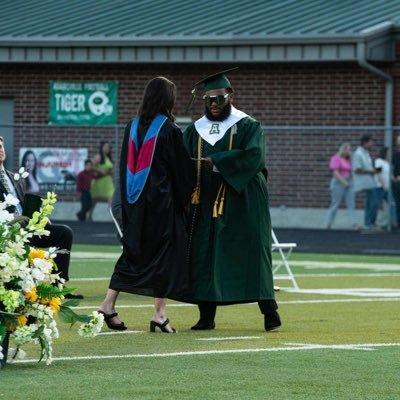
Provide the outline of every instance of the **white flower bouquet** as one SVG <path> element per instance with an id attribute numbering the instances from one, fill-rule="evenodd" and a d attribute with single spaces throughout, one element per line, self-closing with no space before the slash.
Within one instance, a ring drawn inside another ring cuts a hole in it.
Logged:
<path id="1" fill-rule="evenodd" d="M 83 322 L 79 330 L 80 335 L 86 337 L 94 337 L 101 330 L 103 323 L 103 316 L 95 312 L 91 315 L 78 315 L 70 307 L 77 304 L 77 300 L 64 301 L 64 295 L 75 290 L 64 286 L 64 281 L 57 275 L 57 266 L 54 260 L 57 253 L 62 251 L 55 248 L 45 250 L 34 248 L 29 244 L 29 240 L 35 235 L 46 235 L 50 234 L 45 228 L 49 221 L 48 216 L 53 211 L 53 205 L 56 201 L 56 194 L 48 192 L 46 199 L 42 199 L 42 206 L 39 211 L 34 212 L 31 219 L 24 217 L 15 217 L 13 213 L 8 211 L 9 207 L 18 204 L 19 200 L 10 195 L 6 196 L 3 202 L 0 201 L 0 365 L 4 364 L 7 354 L 3 354 L 2 343 L 6 337 L 16 348 L 8 352 L 9 360 L 21 357 L 24 353 L 19 347 L 31 342 L 41 345 L 41 355 L 39 361 L 44 360 L 50 365 L 52 358 L 52 341 L 58 337 L 57 323 L 55 319 L 58 315 L 63 321 L 72 325 L 78 321 Z"/>

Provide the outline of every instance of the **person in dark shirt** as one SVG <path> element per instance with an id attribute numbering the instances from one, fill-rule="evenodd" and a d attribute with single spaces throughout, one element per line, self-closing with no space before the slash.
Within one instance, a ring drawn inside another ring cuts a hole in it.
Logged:
<path id="1" fill-rule="evenodd" d="M 393 182 L 392 186 L 394 201 L 395 199 L 397 218 L 397 227 L 400 228 L 400 133 L 396 139 L 396 146 L 395 150 L 393 154 Z"/>
<path id="2" fill-rule="evenodd" d="M 91 208 L 93 203 L 91 194 L 90 190 L 93 177 L 94 177 L 93 172 L 93 165 L 91 160 L 87 159 L 85 162 L 85 166 L 83 170 L 78 174 L 76 182 L 77 192 L 81 193 L 80 202 L 81 200 L 81 209 L 76 215 L 79 221 L 86 221 L 87 213 Z"/>

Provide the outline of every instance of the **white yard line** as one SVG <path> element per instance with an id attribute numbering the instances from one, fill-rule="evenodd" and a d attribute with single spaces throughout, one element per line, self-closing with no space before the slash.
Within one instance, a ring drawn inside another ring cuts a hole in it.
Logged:
<path id="1" fill-rule="evenodd" d="M 389 298 L 370 298 L 330 299 L 325 300 L 321 299 L 299 300 L 277 301 L 279 305 L 288 304 L 308 304 L 331 303 L 342 303 L 365 302 L 381 302 L 396 301 L 400 301 L 400 295 L 399 297 Z M 152 304 L 136 304 L 134 305 L 117 305 L 117 309 L 136 308 L 152 308 L 155 306 Z M 178 304 L 171 303 L 173 304 L 168 304 L 168 308 L 191 307 L 197 307 L 197 305 L 185 303 L 176 303 Z M 90 310 L 94 309 L 98 309 L 98 306 L 77 306 L 70 308 L 77 309 L 86 309 Z M 243 304 L 236 304 L 243 306 L 253 305 L 257 303 L 245 303 Z"/>
<path id="2" fill-rule="evenodd" d="M 76 259 L 97 259 L 95 260 L 102 259 L 110 259 L 117 260 L 121 253 L 117 253 L 109 252 L 111 253 L 99 252 L 91 252 L 75 251 L 71 251 L 71 258 Z"/>
<path id="3" fill-rule="evenodd" d="M 105 355 L 84 356 L 70 357 L 54 357 L 52 362 L 63 361 L 92 360 L 121 359 L 154 358 L 176 357 L 185 356 L 210 355 L 232 354 L 249 353 L 275 352 L 292 351 L 323 350 L 358 350 L 371 351 L 378 347 L 399 347 L 400 343 L 380 343 L 378 344 L 338 344 L 332 345 L 310 344 L 298 344 L 292 347 L 277 347 L 246 349 L 217 350 L 199 351 L 176 352 L 164 353 L 140 354 Z M 18 360 L 14 363 L 37 363 L 37 359 Z"/>
<path id="4" fill-rule="evenodd" d="M 112 277 L 97 277 L 93 278 L 73 278 L 68 281 L 70 282 L 89 281 L 110 281 L 110 278 Z"/>
<path id="5" fill-rule="evenodd" d="M 398 273 L 358 273 L 354 274 L 332 273 L 310 274 L 299 273 L 293 274 L 297 277 L 307 278 L 310 277 L 314 278 L 316 277 L 320 278 L 321 277 L 341 277 L 345 278 L 350 277 L 393 277 L 400 276 L 400 272 Z M 88 277 L 84 278 L 71 278 L 69 282 L 90 281 L 109 281 L 111 277 L 95 277 L 93 278 Z M 274 279 L 279 280 L 279 277 Z"/>
<path id="6" fill-rule="evenodd" d="M 351 262 L 323 261 L 315 261 L 301 260 L 303 261 L 289 260 L 290 264 L 293 266 L 301 266 L 307 269 L 323 268 L 330 269 L 334 268 L 369 269 L 379 271 L 385 270 L 390 271 L 400 271 L 400 260 L 398 264 L 381 263 Z M 117 260 L 121 253 L 117 252 L 111 252 L 109 253 L 99 252 L 71 251 L 71 258 L 76 259 L 83 259 L 108 260 Z M 272 260 L 275 262 L 279 262 L 279 260 Z"/>
<path id="7" fill-rule="evenodd" d="M 259 339 L 263 338 L 260 336 L 236 336 L 232 337 L 220 337 L 202 338 L 198 338 L 194 340 L 203 341 L 217 341 L 236 340 L 244 340 Z"/>
<path id="8" fill-rule="evenodd" d="M 400 297 L 400 289 L 369 288 L 333 288 L 327 289 L 301 289 L 297 290 L 293 289 L 287 289 L 286 292 L 292 292 L 302 294 L 311 294 L 334 295 L 341 295 L 363 297 L 389 297 L 396 298 Z"/>
<path id="9" fill-rule="evenodd" d="M 308 304 L 331 303 L 342 303 L 365 302 L 377 302 L 396 301 L 400 301 L 400 297 L 395 297 L 397 298 L 365 298 L 347 299 L 343 299 L 313 300 L 303 300 L 283 301 L 279 301 L 278 304 Z"/>
<path id="10" fill-rule="evenodd" d="M 400 271 L 400 258 L 399 260 L 399 264 L 371 263 L 349 262 L 322 261 L 293 261 L 289 260 L 290 265 L 295 266 L 301 266 L 307 269 L 321 269 L 319 268 L 328 269 L 344 268 L 347 269 L 367 269 L 375 271 Z"/>
<path id="11" fill-rule="evenodd" d="M 117 309 L 124 308 L 154 308 L 154 304 L 136 304 L 132 305 L 117 305 Z M 168 304 L 168 308 L 173 307 L 197 307 L 197 305 L 185 303 L 178 303 L 176 304 Z M 98 309 L 98 306 L 78 306 L 74 307 L 70 308 L 77 309 Z"/>
<path id="12" fill-rule="evenodd" d="M 97 335 L 113 335 L 130 334 L 134 334 L 145 333 L 145 331 L 141 330 L 127 330 L 123 331 L 111 331 L 101 332 Z"/>
<path id="13" fill-rule="evenodd" d="M 331 273 L 309 274 L 299 273 L 293 274 L 297 277 L 319 277 L 317 278 L 324 277 L 341 277 L 345 278 L 350 277 L 387 277 L 400 276 L 400 272 L 398 273 L 355 273 L 350 274 L 344 273 Z"/>

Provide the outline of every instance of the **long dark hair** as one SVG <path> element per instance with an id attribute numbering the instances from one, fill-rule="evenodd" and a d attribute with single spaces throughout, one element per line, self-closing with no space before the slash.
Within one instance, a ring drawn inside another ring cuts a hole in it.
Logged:
<path id="1" fill-rule="evenodd" d="M 165 114 L 170 120 L 174 122 L 175 118 L 172 112 L 174 106 L 176 95 L 176 85 L 165 77 L 156 77 L 149 81 L 145 89 L 140 107 L 139 108 L 138 115 L 140 119 L 139 126 L 139 133 L 145 132 L 154 118 L 159 114 Z"/>
<path id="2" fill-rule="evenodd" d="M 21 167 L 24 167 L 26 170 L 26 163 L 28 156 L 33 155 L 35 162 L 32 171 L 29 171 L 29 174 L 32 175 L 36 182 L 37 178 L 36 176 L 37 170 L 37 160 L 36 156 L 34 152 L 30 150 L 27 150 L 23 155 L 21 162 Z M 29 179 L 28 178 L 25 182 L 26 188 L 28 190 L 30 190 L 31 186 Z"/>
<path id="3" fill-rule="evenodd" d="M 110 148 L 110 152 L 107 156 L 110 160 L 112 162 L 111 150 L 111 146 L 108 141 L 101 141 L 100 144 L 99 151 L 100 159 L 100 163 L 98 164 L 104 164 L 105 162 L 105 155 L 103 150 L 103 146 L 106 144 L 109 144 Z"/>

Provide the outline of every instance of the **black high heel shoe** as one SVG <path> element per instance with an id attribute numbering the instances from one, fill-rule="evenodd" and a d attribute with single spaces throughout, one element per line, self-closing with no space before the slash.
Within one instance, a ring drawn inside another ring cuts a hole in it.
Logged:
<path id="1" fill-rule="evenodd" d="M 121 323 L 116 324 L 111 321 L 114 317 L 118 316 L 118 313 L 115 313 L 107 314 L 102 311 L 99 310 L 98 313 L 103 315 L 104 317 L 104 321 L 109 329 L 120 331 L 128 330 L 125 324 L 121 320 Z"/>
<path id="2" fill-rule="evenodd" d="M 155 332 L 156 327 L 158 327 L 162 332 L 167 333 L 176 333 L 176 329 L 172 328 L 172 332 L 168 331 L 166 328 L 166 327 L 169 323 L 170 322 L 168 318 L 164 321 L 165 322 L 161 324 L 152 320 L 150 322 L 150 332 Z"/>

